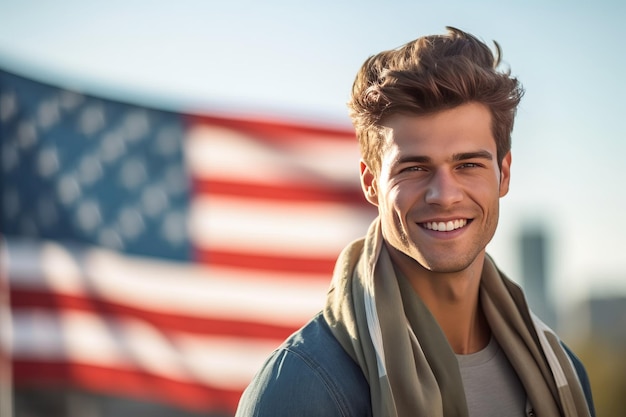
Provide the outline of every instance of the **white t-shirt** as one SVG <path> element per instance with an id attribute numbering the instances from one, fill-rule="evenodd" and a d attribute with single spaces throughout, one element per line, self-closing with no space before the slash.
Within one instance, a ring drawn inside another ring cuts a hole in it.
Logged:
<path id="1" fill-rule="evenodd" d="M 458 360 L 465 391 L 470 417 L 526 417 L 526 392 L 517 375 L 493 336 L 488 345 L 481 351 L 466 355 L 456 355 Z"/>

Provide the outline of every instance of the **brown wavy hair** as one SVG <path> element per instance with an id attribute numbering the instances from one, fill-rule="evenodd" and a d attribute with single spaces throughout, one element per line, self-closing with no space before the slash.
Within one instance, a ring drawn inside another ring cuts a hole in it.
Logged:
<path id="1" fill-rule="evenodd" d="M 363 159 L 373 172 L 379 172 L 384 139 L 381 127 L 387 117 L 397 114 L 421 115 L 448 109 L 469 102 L 478 102 L 487 106 L 492 116 L 492 130 L 497 146 L 498 165 L 511 148 L 511 136 L 516 110 L 524 91 L 518 80 L 510 75 L 510 69 L 500 70 L 501 48 L 494 40 L 495 53 L 484 43 L 472 35 L 452 27 L 447 27 L 448 34 L 421 37 L 396 49 L 384 51 L 367 59 L 356 76 L 348 105 L 359 142 Z"/>

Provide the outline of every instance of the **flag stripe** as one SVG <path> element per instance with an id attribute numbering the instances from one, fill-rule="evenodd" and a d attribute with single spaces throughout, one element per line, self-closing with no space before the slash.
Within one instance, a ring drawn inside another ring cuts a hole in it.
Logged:
<path id="1" fill-rule="evenodd" d="M 217 411 L 221 410 L 230 411 L 236 408 L 241 393 L 240 389 L 220 389 L 210 385 L 174 380 L 149 373 L 117 367 L 112 368 L 71 361 L 54 362 L 35 359 L 28 360 L 15 359 L 13 364 L 16 386 L 31 385 L 34 380 L 38 385 L 47 384 L 55 386 L 71 383 L 84 389 L 125 397 L 129 396 L 159 403 L 169 403 L 192 411 L 203 412 L 207 410 Z"/>
<path id="2" fill-rule="evenodd" d="M 119 318 L 105 314 L 94 314 L 72 310 L 52 311 L 31 308 L 25 310 L 15 309 L 13 316 L 15 331 L 10 348 L 15 359 L 53 362 L 72 361 L 113 368 L 133 369 L 184 382 L 202 383 L 225 389 L 236 389 L 245 386 L 269 354 L 280 344 L 280 340 L 252 340 L 238 337 L 200 336 L 182 332 L 169 332 L 165 334 L 157 327 L 132 317 Z"/>
<path id="3" fill-rule="evenodd" d="M 243 132 L 256 138 L 258 142 L 276 143 L 285 142 L 292 143 L 297 139 L 298 141 L 325 142 L 329 144 L 346 143 L 353 146 L 356 142 L 355 134 L 353 130 L 348 128 L 340 127 L 333 128 L 319 123 L 313 124 L 289 123 L 282 120 L 272 120 L 268 118 L 258 119 L 250 118 L 223 117 L 207 115 L 188 115 L 184 118 L 189 125 L 215 126 Z"/>
<path id="4" fill-rule="evenodd" d="M 166 331 L 186 332 L 201 335 L 236 336 L 243 338 L 281 340 L 297 329 L 296 325 L 290 326 L 270 323 L 260 319 L 252 321 L 244 321 L 225 318 L 216 318 L 209 316 L 198 316 L 169 314 L 159 311 L 152 311 L 91 297 L 84 297 L 44 291 L 14 289 L 11 293 L 11 308 L 16 309 L 48 309 L 52 314 L 57 310 L 72 310 L 97 314 L 106 314 L 110 317 L 122 319 L 126 317 L 133 317 Z"/>
<path id="5" fill-rule="evenodd" d="M 322 257 L 316 258 L 312 256 L 288 256 L 260 254 L 253 254 L 249 252 L 222 251 L 213 249 L 207 250 L 198 249 L 196 253 L 196 257 L 199 262 L 210 263 L 216 265 L 236 268 L 253 275 L 258 275 L 258 273 L 263 271 L 276 272 L 284 272 L 293 275 L 294 279 L 298 279 L 297 274 L 318 274 L 322 276 L 330 277 L 336 261 L 335 258 L 328 257 L 324 258 Z"/>
<path id="6" fill-rule="evenodd" d="M 259 182 L 252 184 L 248 182 L 239 182 L 228 180 L 210 178 L 208 179 L 198 178 L 193 185 L 194 192 L 200 195 L 210 195 L 238 197 L 242 198 L 267 200 L 286 203 L 303 202 L 317 203 L 322 202 L 329 202 L 355 205 L 355 209 L 363 210 L 365 201 L 362 191 L 353 187 L 339 187 L 304 185 L 286 185 L 280 186 L 273 183 L 264 184 Z"/>
<path id="7" fill-rule="evenodd" d="M 300 325 L 318 311 L 323 302 L 329 283 L 327 278 L 314 275 L 257 271 L 253 276 L 247 271 L 234 268 L 201 267 L 136 257 L 123 257 L 113 252 L 100 249 L 73 251 L 61 245 L 50 243 L 40 244 L 23 240 L 19 242 L 9 241 L 7 245 L 9 256 L 10 283 L 13 289 L 32 290 L 105 300 L 117 304 L 135 307 L 146 311 L 201 318 L 226 319 L 244 322 L 262 321 L 272 326 L 287 327 Z"/>
<path id="8" fill-rule="evenodd" d="M 228 180 L 253 184 L 262 183 L 271 183 L 281 185 L 304 186 L 313 184 L 322 187 L 337 187 L 345 186 L 358 188 L 359 156 L 356 144 L 347 142 L 309 141 L 296 138 L 277 146 L 260 141 L 258 136 L 246 134 L 240 130 L 228 130 L 213 126 L 200 125 L 190 127 L 186 141 L 186 159 L 193 177 Z"/>
<path id="9" fill-rule="evenodd" d="M 197 249 L 206 250 L 231 251 L 235 253 L 247 252 L 256 255 L 283 256 L 287 258 L 336 258 L 346 242 L 354 240 L 362 234 L 362 225 L 371 222 L 371 212 L 367 210 L 358 210 L 343 204 L 319 202 L 315 203 L 294 202 L 290 204 L 277 204 L 273 202 L 250 200 L 243 198 L 215 196 L 196 198 L 192 204 L 190 216 L 190 232 Z"/>

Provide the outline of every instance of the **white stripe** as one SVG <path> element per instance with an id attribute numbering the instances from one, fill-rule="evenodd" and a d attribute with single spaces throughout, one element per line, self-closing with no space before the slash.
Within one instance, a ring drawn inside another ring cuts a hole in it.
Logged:
<path id="1" fill-rule="evenodd" d="M 8 266 L 8 259 L 9 259 L 7 247 L 4 239 L 0 234 L 0 340 L 9 340 L 12 336 L 11 313 L 11 309 L 9 295 Z M 0 345 L 0 381 L 3 381 L 3 377 L 5 377 L 5 371 L 8 371 L 8 367 L 3 363 L 3 352 Z"/>
<path id="2" fill-rule="evenodd" d="M 190 220 L 190 233 L 196 246 L 207 249 L 211 248 L 239 252 L 264 253 L 274 255 L 318 256 L 336 258 L 344 246 L 353 240 L 361 237 L 373 218 L 372 212 L 365 209 L 338 203 L 313 203 L 307 202 L 277 203 L 253 201 L 243 198 L 217 197 L 204 197 L 195 199 L 192 205 Z"/>
<path id="3" fill-rule="evenodd" d="M 198 383 L 229 389 L 242 389 L 247 385 L 268 355 L 279 345 L 281 341 L 239 339 L 235 338 L 199 336 L 174 332 L 166 335 L 149 324 L 138 320 L 127 318 L 122 321 L 107 320 L 106 317 L 75 311 L 56 311 L 15 309 L 13 313 L 15 333 L 10 351 L 15 359 L 38 361 L 57 361 L 78 363 L 125 369 L 135 369 L 185 382 Z"/>
<path id="4" fill-rule="evenodd" d="M 572 390 L 569 386 L 564 370 L 561 366 L 559 361 L 554 351 L 547 338 L 546 333 L 550 333 L 558 339 L 558 337 L 551 328 L 550 328 L 533 313 L 530 313 L 542 347 L 556 383 L 563 408 L 566 416 L 573 416 L 578 415 L 574 399 Z M 568 358 L 568 362 L 572 369 L 573 374 L 576 375 L 577 382 L 580 384 L 577 373 L 571 360 L 566 352 L 562 353 Z M 560 345 L 559 348 L 563 349 Z"/>
<path id="5" fill-rule="evenodd" d="M 194 176 L 201 177 L 227 178 L 251 183 L 266 182 L 277 184 L 302 183 L 316 183 L 323 184 L 334 183 L 358 185 L 360 156 L 356 139 L 352 141 L 341 139 L 334 141 L 322 136 L 318 139 L 310 135 L 296 136 L 276 146 L 265 144 L 253 136 L 249 136 L 235 130 L 207 125 L 198 125 L 191 128 L 187 135 L 186 154 L 187 162 Z"/>
<path id="6" fill-rule="evenodd" d="M 531 311 L 531 316 L 541 345 L 554 377 L 558 388 L 564 387 L 568 385 L 566 377 L 563 370 L 553 349 L 546 337 L 545 332 L 548 332 L 557 335 Z"/>
<path id="7" fill-rule="evenodd" d="M 254 272 L 225 268 L 205 267 L 134 257 L 126 257 L 106 250 L 92 249 L 79 253 L 54 243 L 39 244 L 32 241 L 8 240 L 7 245 L 9 256 L 9 278 L 14 288 L 48 290 L 66 294 L 98 298 L 163 313 L 172 313 L 201 317 L 228 318 L 256 322 L 267 322 L 281 325 L 300 326 L 323 306 L 330 278 L 316 275 Z"/>
<path id="8" fill-rule="evenodd" d="M 13 371 L 11 362 L 9 345 L 13 339 L 13 334 L 12 313 L 9 298 L 8 267 L 7 269 L 8 254 L 3 236 L 0 235 L 0 417 L 6 417 L 13 416 Z"/>
<path id="9" fill-rule="evenodd" d="M 366 315 L 366 319 L 370 336 L 376 356 L 378 373 L 379 378 L 387 375 L 383 338 L 374 297 L 365 288 L 364 295 L 364 302 Z"/>

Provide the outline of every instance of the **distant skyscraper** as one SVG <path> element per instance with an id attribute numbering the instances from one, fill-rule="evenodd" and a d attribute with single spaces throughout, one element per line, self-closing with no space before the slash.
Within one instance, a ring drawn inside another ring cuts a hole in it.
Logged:
<path id="1" fill-rule="evenodd" d="M 554 304 L 549 294 L 549 279 L 547 269 L 547 261 L 548 241 L 545 228 L 535 225 L 524 226 L 520 236 L 520 241 L 523 279 L 524 287 L 529 304 L 532 310 L 548 325 L 553 328 L 557 326 Z"/>
<path id="2" fill-rule="evenodd" d="M 598 336 L 616 346 L 626 347 L 626 295 L 607 295 L 593 297 L 589 299 L 590 322 L 593 336 Z"/>

